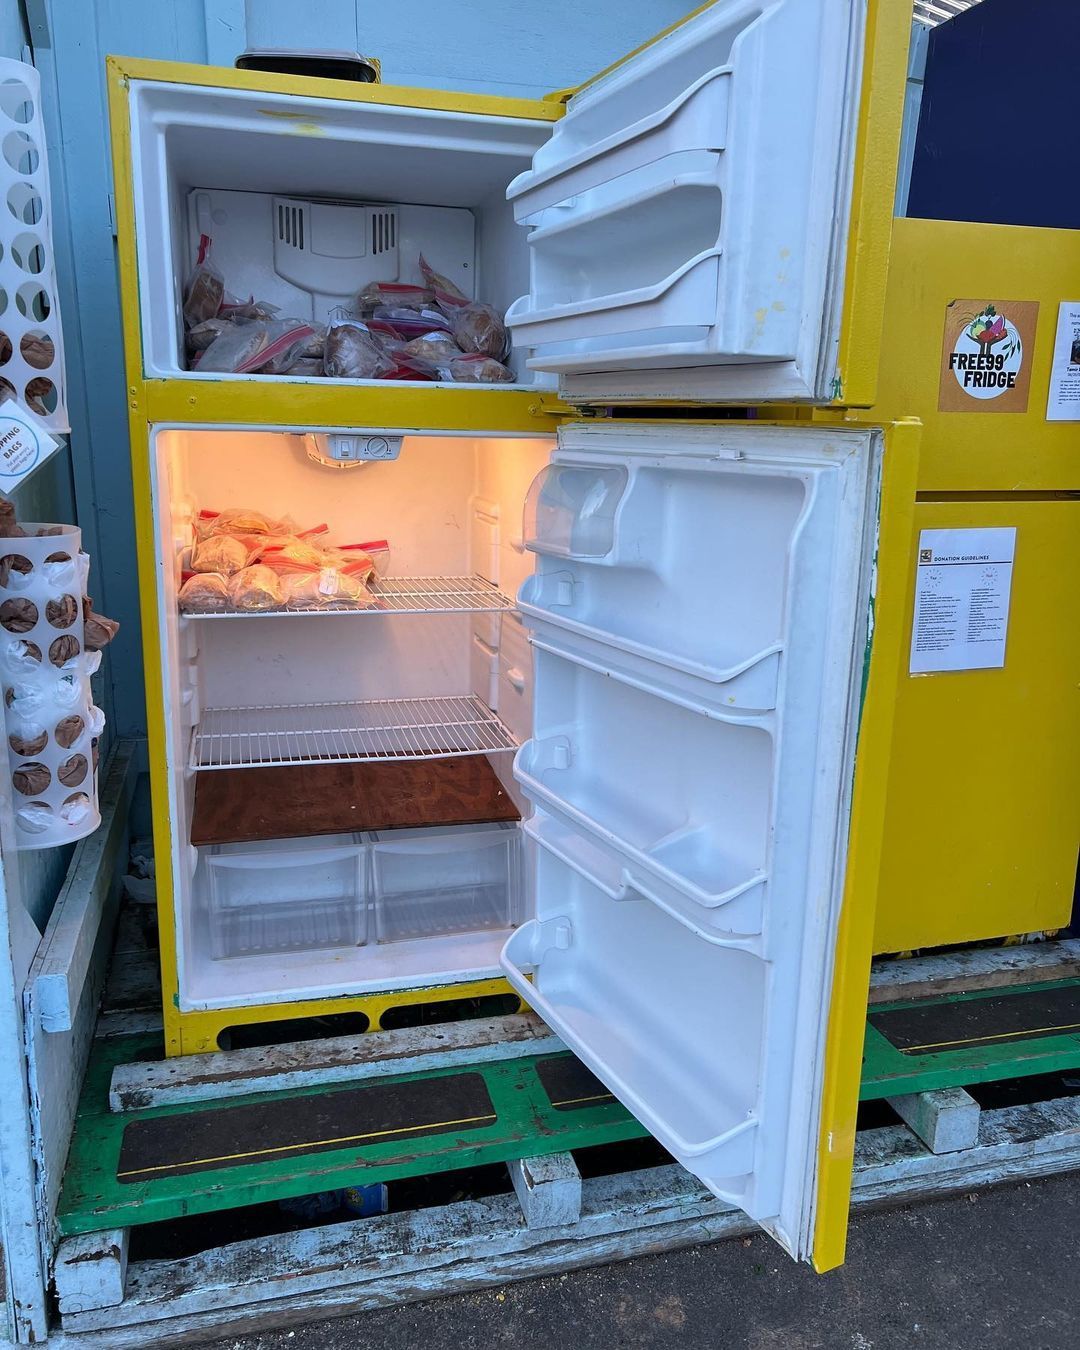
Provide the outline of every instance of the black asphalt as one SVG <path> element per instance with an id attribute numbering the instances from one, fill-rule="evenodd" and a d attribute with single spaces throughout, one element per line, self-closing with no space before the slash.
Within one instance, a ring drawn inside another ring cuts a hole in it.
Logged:
<path id="1" fill-rule="evenodd" d="M 478 1293 L 368 1312 L 342 1319 L 217 1343 L 229 1350 L 485 1350 L 503 1346 L 529 1350 L 861 1350 L 1080 1350 L 1080 1173 L 971 1193 L 939 1202 L 861 1215 L 853 1223 L 846 1266 L 824 1278 L 792 1263 L 764 1235 L 508 1285 Z"/>

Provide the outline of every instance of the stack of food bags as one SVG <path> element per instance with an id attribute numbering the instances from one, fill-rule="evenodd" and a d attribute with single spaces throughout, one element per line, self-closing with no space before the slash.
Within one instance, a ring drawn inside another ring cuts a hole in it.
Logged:
<path id="1" fill-rule="evenodd" d="M 194 522 L 194 540 L 182 571 L 179 604 L 183 613 L 219 613 L 338 608 L 368 609 L 379 604 L 369 584 L 388 570 L 390 548 L 385 540 L 356 544 L 332 545 L 326 524 L 301 530 L 290 518 L 276 519 L 254 509 L 234 508 L 220 512 L 200 511 Z"/>
<path id="2" fill-rule="evenodd" d="M 240 301 L 227 293 L 224 278 L 210 259 L 210 239 L 204 235 L 184 299 L 185 340 L 189 367 L 203 373 L 232 373 L 374 380 L 379 379 L 489 383 L 511 382 L 515 376 L 505 363 L 510 351 L 509 335 L 500 313 L 488 303 L 470 300 L 450 280 L 433 270 L 421 255 L 419 265 L 424 285 L 377 281 L 363 288 L 353 306 L 336 310 L 322 332 L 303 320 L 279 317 L 277 307 L 257 300 Z"/>

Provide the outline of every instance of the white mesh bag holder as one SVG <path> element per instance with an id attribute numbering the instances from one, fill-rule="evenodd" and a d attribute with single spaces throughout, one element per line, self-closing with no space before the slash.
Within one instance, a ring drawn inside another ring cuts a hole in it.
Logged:
<path id="1" fill-rule="evenodd" d="M 65 398 L 63 351 L 51 231 L 51 215 L 44 126 L 40 104 L 40 79 L 34 67 L 11 59 L 0 59 L 0 320 L 0 397 L 13 396 L 40 417 L 51 432 L 65 434 L 70 430 Z"/>
<path id="2" fill-rule="evenodd" d="M 100 662 L 100 653 L 84 650 L 85 587 L 89 558 L 80 551 L 81 533 L 76 527 L 26 524 L 27 538 L 0 538 L 0 665 L 17 845 L 24 849 L 41 849 L 72 842 L 92 833 L 100 823 L 97 786 L 97 743 L 104 726 L 104 714 L 93 705 L 90 678 Z M 55 532 L 36 536 L 43 529 Z"/>

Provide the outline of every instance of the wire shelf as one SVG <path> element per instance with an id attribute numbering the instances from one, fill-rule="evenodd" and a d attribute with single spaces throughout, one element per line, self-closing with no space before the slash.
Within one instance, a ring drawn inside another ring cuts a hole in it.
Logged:
<path id="1" fill-rule="evenodd" d="M 460 696 L 207 709 L 192 735 L 190 763 L 195 770 L 393 759 L 418 760 L 516 751 L 518 742 L 493 711 L 475 695 Z"/>
<path id="2" fill-rule="evenodd" d="M 343 604 L 332 604 L 315 609 L 276 609 L 257 611 L 226 610 L 208 613 L 192 612 L 185 617 L 203 620 L 279 617 L 309 617 L 328 614 L 360 616 L 401 613 L 427 614 L 464 612 L 499 612 L 513 609 L 514 601 L 486 579 L 476 575 L 465 576 L 403 577 L 383 578 L 370 584 L 369 588 L 376 598 L 375 607 L 363 609 Z"/>

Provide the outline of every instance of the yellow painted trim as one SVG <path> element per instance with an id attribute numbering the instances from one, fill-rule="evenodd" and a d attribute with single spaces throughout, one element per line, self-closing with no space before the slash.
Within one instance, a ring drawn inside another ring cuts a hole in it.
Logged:
<path id="1" fill-rule="evenodd" d="M 173 1008 L 178 1045 L 167 1054 L 188 1054 L 213 1052 L 219 1049 L 218 1036 L 228 1027 L 257 1025 L 289 1020 L 323 1017 L 359 1011 L 369 1018 L 368 1032 L 381 1030 L 381 1018 L 391 1009 L 457 1000 L 516 994 L 509 984 L 501 978 L 488 979 L 393 991 L 224 1009 L 181 1012 Z"/>
<path id="2" fill-rule="evenodd" d="M 813 1266 L 820 1272 L 841 1265 L 845 1251 L 875 911 L 892 739 L 895 690 L 905 650 L 906 599 L 913 543 L 912 527 L 921 427 L 915 420 L 897 422 L 885 429 L 874 631 L 869 676 L 858 739 L 845 885 L 835 957 L 822 1098 L 812 1256 Z"/>
<path id="3" fill-rule="evenodd" d="M 904 111 L 911 23 L 911 0 L 868 0 L 862 80 L 858 118 L 838 362 L 840 387 L 835 403 L 851 406 L 870 406 L 876 398 L 900 141 Z"/>
<path id="4" fill-rule="evenodd" d="M 475 432 L 553 434 L 564 417 L 578 414 L 554 400 L 546 400 L 536 391 L 470 386 L 405 388 L 393 382 L 358 387 L 315 380 L 306 384 L 256 377 L 247 380 L 173 379 L 147 381 L 144 386 L 148 420 L 155 425 L 197 422 L 223 426 L 293 426 L 302 429 L 324 426 L 369 427 L 390 429 Z"/>
<path id="5" fill-rule="evenodd" d="M 558 121 L 563 115 L 562 105 L 542 100 L 478 94 L 451 90 L 432 90 L 384 84 L 366 84 L 344 80 L 324 79 L 113 55 L 106 58 L 110 82 L 134 80 L 331 99 L 359 103 L 369 103 L 548 122 Z"/>

